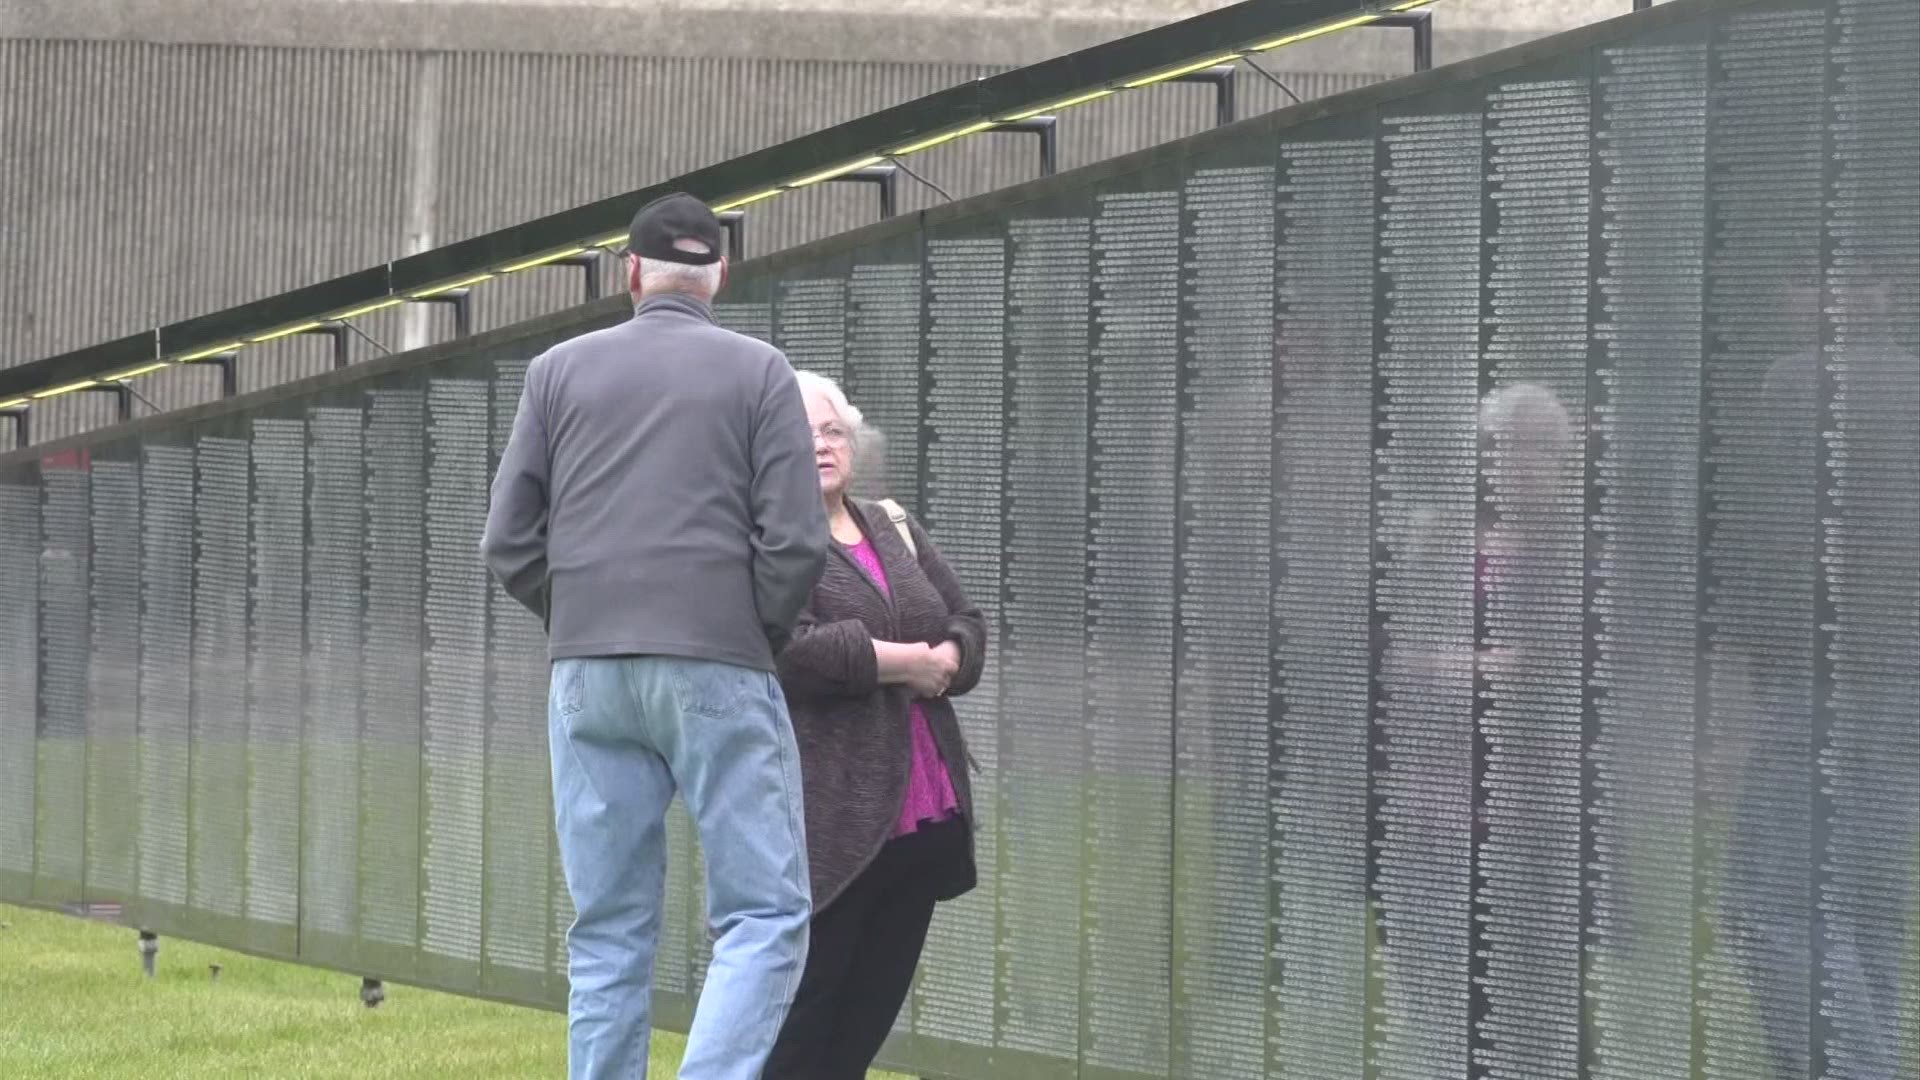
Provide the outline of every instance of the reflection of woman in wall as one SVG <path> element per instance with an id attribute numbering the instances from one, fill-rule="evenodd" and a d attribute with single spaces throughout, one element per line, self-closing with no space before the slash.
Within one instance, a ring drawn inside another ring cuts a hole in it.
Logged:
<path id="1" fill-rule="evenodd" d="M 1476 602 L 1481 611 L 1497 589 L 1521 587 L 1559 569 L 1553 564 L 1569 555 L 1581 558 L 1584 506 L 1577 501 L 1571 505 L 1576 516 L 1569 523 L 1557 520 L 1568 509 L 1567 498 L 1582 499 L 1581 457 L 1569 411 L 1552 388 L 1530 382 L 1507 385 L 1486 396 L 1480 415 L 1480 440 L 1483 463 L 1497 474 L 1491 489 L 1498 506 L 1494 514 L 1482 514 L 1476 553 Z M 1481 677 L 1517 672 L 1527 641 L 1480 646 L 1478 660 Z M 1573 528 L 1573 547 L 1567 551 L 1564 535 L 1553 535 L 1556 526 Z"/>
<path id="2" fill-rule="evenodd" d="M 769 1080 L 860 1080 L 879 1052 L 909 992 L 936 903 L 960 896 L 976 884 L 971 839 L 973 817 L 965 745 L 950 698 L 972 690 L 982 674 L 988 627 L 931 541 L 912 518 L 890 521 L 890 507 L 851 498 L 857 452 L 868 445 L 860 414 L 830 380 L 800 374 L 834 543 L 825 572 L 778 662 L 801 753 L 808 846 L 815 907 L 808 958 L 794 1005 L 765 1071 Z"/>
<path id="3" fill-rule="evenodd" d="M 1449 957 L 1470 950 L 1473 834 L 1474 551 L 1477 403 L 1470 386 L 1425 410 L 1414 408 L 1390 418 L 1392 459 L 1375 513 L 1378 568 L 1374 594 L 1374 734 L 1370 756 L 1371 793 L 1370 844 L 1375 849 L 1373 886 L 1386 1022 L 1381 1050 L 1385 1058 L 1466 1075 L 1464 1035 L 1470 1022 L 1468 971 Z"/>
<path id="4" fill-rule="evenodd" d="M 1566 967 L 1538 971 L 1527 992 L 1546 1013 L 1540 1022 L 1567 1028 L 1517 1039 L 1499 1048 L 1518 1075 L 1553 1075 L 1572 1065 L 1565 1045 L 1576 1042 L 1581 1004 L 1578 971 L 1583 727 L 1585 526 L 1582 456 L 1570 410 L 1552 387 L 1523 381 L 1502 386 L 1483 399 L 1479 420 L 1482 501 L 1476 533 L 1475 595 L 1480 633 L 1476 651 L 1478 771 L 1486 778 L 1475 794 L 1474 828 L 1481 916 L 1524 951 L 1564 947 Z M 1511 1015 L 1518 1003 L 1499 1003 L 1488 994 L 1481 1005 Z"/>

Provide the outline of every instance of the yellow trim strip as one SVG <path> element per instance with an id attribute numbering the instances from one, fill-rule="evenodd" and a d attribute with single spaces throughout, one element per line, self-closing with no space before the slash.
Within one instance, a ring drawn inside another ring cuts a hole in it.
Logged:
<path id="1" fill-rule="evenodd" d="M 1252 47 L 1251 51 L 1263 52 L 1312 39 L 1342 30 L 1367 24 L 1376 20 L 1378 16 L 1374 14 L 1365 14 L 1280 38 Z"/>
<path id="2" fill-rule="evenodd" d="M 509 274 L 546 265 L 585 252 L 587 248 L 573 247 L 563 250 L 503 267 L 498 272 L 502 274 Z"/>
<path id="3" fill-rule="evenodd" d="M 96 385 L 97 380 L 90 379 L 63 386 L 37 392 L 30 395 L 33 400 L 41 400 L 89 388 Z"/>
<path id="4" fill-rule="evenodd" d="M 782 189 L 778 188 L 772 188 L 755 194 L 736 199 L 714 206 L 713 210 L 717 213 L 722 213 L 741 208 L 773 197 L 781 193 Z"/>
<path id="5" fill-rule="evenodd" d="M 882 163 L 885 159 L 880 156 L 870 157 L 789 182 L 786 186 L 795 189 L 826 181 L 865 168 Z"/>
<path id="6" fill-rule="evenodd" d="M 178 363 L 188 363 L 209 358 L 240 349 L 243 343 L 233 342 L 176 358 Z"/>
<path id="7" fill-rule="evenodd" d="M 491 273 L 484 273 L 468 278 L 409 294 L 410 299 L 426 299 L 458 289 L 481 283 L 492 279 L 495 275 Z"/>
<path id="8" fill-rule="evenodd" d="M 341 321 L 348 320 L 382 310 L 398 306 L 404 303 L 404 299 L 396 297 L 387 299 L 361 306 L 332 316 L 332 320 Z"/>
<path id="9" fill-rule="evenodd" d="M 257 336 L 250 339 L 250 343 L 263 343 L 299 334 L 319 327 L 322 324 L 314 320 L 289 327 L 283 328 L 264 335 Z"/>
<path id="10" fill-rule="evenodd" d="M 158 362 L 106 377 L 105 381 L 109 382 L 122 381 L 143 376 L 173 366 L 166 362 Z"/>
<path id="11" fill-rule="evenodd" d="M 983 121 L 952 132 L 922 140 L 889 152 L 896 156 L 904 156 L 919 152 L 974 134 L 985 131 L 997 125 L 995 121 Z"/>
<path id="12" fill-rule="evenodd" d="M 1102 89 L 1006 117 L 1003 122 L 1016 122 L 1051 112 L 1055 112 L 1114 95 L 1118 91 L 1111 89 Z"/>
<path id="13" fill-rule="evenodd" d="M 1240 59 L 1242 54 L 1236 52 L 1224 54 L 1207 60 L 1197 62 L 1125 83 L 1124 88 L 1135 89 L 1166 81 Z"/>

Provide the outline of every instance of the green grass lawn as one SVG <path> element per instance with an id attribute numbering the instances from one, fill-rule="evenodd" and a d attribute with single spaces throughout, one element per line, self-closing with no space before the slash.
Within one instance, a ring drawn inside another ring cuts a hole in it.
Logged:
<path id="1" fill-rule="evenodd" d="M 152 1078 L 268 1077 L 277 1078 L 512 1078 L 565 1076 L 565 1023 L 559 1015 L 393 985 L 383 1006 L 367 1010 L 358 999 L 358 978 L 240 955 L 175 939 L 163 939 L 157 979 L 142 977 L 132 930 L 0 905 L 0 1078 Z M 679 1036 L 662 1032 L 656 1035 L 650 1080 L 671 1080 L 683 1046 Z M 213 963 L 223 965 L 217 983 L 209 977 Z"/>

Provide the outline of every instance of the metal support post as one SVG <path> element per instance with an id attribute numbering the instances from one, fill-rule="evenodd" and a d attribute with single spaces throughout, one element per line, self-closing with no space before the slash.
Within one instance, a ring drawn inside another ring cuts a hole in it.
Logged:
<path id="1" fill-rule="evenodd" d="M 1381 15 L 1368 25 L 1372 27 L 1395 28 L 1410 28 L 1413 32 L 1413 71 L 1420 72 L 1431 70 L 1433 62 L 1433 49 L 1432 10 L 1423 10 Z"/>
<path id="2" fill-rule="evenodd" d="M 138 950 L 144 975 L 150 979 L 155 977 L 159 944 L 158 936 L 151 931 L 142 930 L 138 931 Z"/>
<path id="3" fill-rule="evenodd" d="M 870 183 L 879 187 L 880 219 L 889 219 L 895 216 L 898 168 L 890 163 L 870 166 L 831 178 L 833 182 Z"/>
<path id="4" fill-rule="evenodd" d="M 602 277 L 604 264 L 602 251 L 596 248 L 582 251 L 553 260 L 542 267 L 581 269 L 583 273 L 583 294 L 586 302 L 591 302 L 600 298 L 603 291 Z"/>
<path id="5" fill-rule="evenodd" d="M 1223 64 L 1178 76 L 1167 81 L 1177 83 L 1209 84 L 1215 86 L 1216 98 L 1216 126 L 1225 126 L 1233 123 L 1237 115 L 1236 69 L 1234 64 Z"/>
<path id="6" fill-rule="evenodd" d="M 1033 134 L 1039 137 L 1040 176 L 1051 176 L 1057 173 L 1057 117 L 1050 115 L 1041 115 L 1018 120 L 1004 121 L 987 130 L 994 132 Z"/>
<path id="7" fill-rule="evenodd" d="M 303 335 L 326 336 L 333 340 L 333 366 L 337 371 L 350 365 L 349 332 L 344 323 L 336 320 L 330 320 L 299 332 Z"/>
<path id="8" fill-rule="evenodd" d="M 226 398 L 237 396 L 237 359 L 239 355 L 237 349 L 182 362 L 191 365 L 217 365 L 221 370 L 221 397 Z"/>
<path id="9" fill-rule="evenodd" d="M 744 227 L 745 211 L 736 209 L 720 212 L 717 216 L 726 233 L 727 239 L 726 257 L 734 264 L 746 259 L 744 243 Z"/>
<path id="10" fill-rule="evenodd" d="M 30 406 L 21 406 L 0 411 L 0 419 L 10 420 L 14 423 L 15 449 L 22 449 L 30 445 Z"/>
<path id="11" fill-rule="evenodd" d="M 580 267 L 583 275 L 583 300 L 590 303 L 603 295 L 603 285 L 605 261 L 604 252 L 598 249 L 593 249 L 565 259 L 564 263 Z"/>
<path id="12" fill-rule="evenodd" d="M 471 290 L 467 288 L 457 288 L 434 294 L 430 296 L 406 298 L 408 303 L 445 305 L 451 307 L 453 312 L 456 338 L 464 338 L 471 335 Z"/>
<path id="13" fill-rule="evenodd" d="M 133 394 L 125 382 L 102 382 L 85 388 L 83 392 L 112 394 L 115 399 L 116 422 L 126 422 L 132 419 Z"/>
<path id="14" fill-rule="evenodd" d="M 1653 0 L 1633 0 L 1633 10 L 1638 11 L 1649 10 L 1653 5 Z"/>

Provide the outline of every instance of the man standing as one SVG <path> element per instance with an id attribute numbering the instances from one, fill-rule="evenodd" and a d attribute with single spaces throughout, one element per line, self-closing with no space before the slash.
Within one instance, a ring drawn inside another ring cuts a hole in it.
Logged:
<path id="1" fill-rule="evenodd" d="M 578 1080 L 646 1075 L 652 974 L 665 877 L 665 815 L 677 787 L 693 816 L 706 860 L 710 923 L 719 933 L 680 1075 L 685 1080 L 758 1080 L 804 967 L 810 906 L 797 752 L 784 700 L 772 673 L 774 652 L 801 611 L 824 564 L 828 541 L 809 425 L 792 370 L 776 348 L 715 326 L 709 304 L 727 276 L 719 222 L 701 201 L 676 193 L 643 207 L 631 226 L 628 272 L 637 315 L 621 325 L 566 341 L 531 362 L 510 440 L 494 483 L 482 554 L 509 594 L 547 620 L 553 661 L 549 721 L 557 830 L 566 880 L 578 914 L 568 937 L 570 1076 Z"/>

